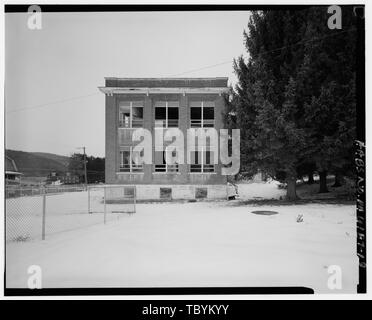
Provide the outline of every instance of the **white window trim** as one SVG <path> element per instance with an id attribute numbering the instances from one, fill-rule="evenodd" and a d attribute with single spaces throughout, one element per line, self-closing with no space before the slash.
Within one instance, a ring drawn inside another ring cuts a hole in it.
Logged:
<path id="1" fill-rule="evenodd" d="M 129 160 L 129 170 L 128 172 L 122 171 L 120 171 L 120 169 L 123 163 L 122 162 L 122 152 L 126 151 L 128 150 L 120 149 L 119 150 L 120 157 L 119 172 L 117 173 L 124 174 L 137 174 L 137 173 L 141 174 L 145 173 L 143 171 L 143 164 L 142 167 L 142 171 L 137 171 L 133 172 L 133 163 L 132 159 L 133 151 L 133 147 L 131 146 L 129 146 L 130 159 Z"/>
<path id="2" fill-rule="evenodd" d="M 169 101 L 163 101 L 165 102 L 166 114 L 165 125 L 164 127 L 160 127 L 154 126 L 156 130 L 157 129 L 165 129 L 169 128 L 168 125 L 168 110 L 169 106 L 168 105 Z M 179 101 L 178 103 L 178 126 L 179 124 Z M 154 122 L 158 121 L 160 120 L 156 120 L 156 112 L 154 116 L 155 117 Z M 156 104 L 155 106 L 155 110 L 157 108 Z M 157 106 L 160 107 L 162 106 Z M 171 128 L 173 128 L 172 126 Z"/>
<path id="3" fill-rule="evenodd" d="M 156 169 L 156 165 L 158 164 L 154 164 L 154 169 L 153 173 L 158 174 L 177 174 L 181 173 L 179 171 L 179 165 L 177 162 L 178 168 L 178 170 L 176 171 L 168 171 L 168 166 L 170 165 L 166 164 L 165 165 L 165 171 L 155 171 Z M 166 153 L 171 151 L 168 150 L 168 147 L 166 147 L 164 151 L 165 151 Z M 172 152 L 173 152 L 172 150 L 171 153 Z"/>
<path id="4" fill-rule="evenodd" d="M 129 123 L 129 127 L 120 126 L 120 122 L 122 121 L 120 118 L 122 113 L 120 109 L 120 102 L 119 105 L 119 128 L 124 129 L 133 129 L 132 123 L 133 113 L 133 102 L 135 101 L 129 101 L 130 107 L 130 112 Z M 144 109 L 144 105 L 140 106 Z M 144 119 L 143 120 L 144 122 Z"/>
<path id="5" fill-rule="evenodd" d="M 200 172 L 191 172 L 191 163 L 190 166 L 190 174 L 216 174 L 215 165 L 213 162 L 212 166 L 213 164 L 213 171 L 208 172 L 204 172 L 204 151 L 208 151 L 213 152 L 210 150 L 206 150 L 204 149 L 209 149 L 202 146 L 201 149 L 201 151 L 200 150 L 196 150 L 196 152 L 201 152 L 201 170 Z M 210 165 L 209 163 L 208 165 Z"/>
<path id="6" fill-rule="evenodd" d="M 201 128 L 204 128 L 204 113 L 203 111 L 204 107 L 204 103 L 207 101 L 200 101 L 201 103 Z M 190 105 L 190 128 L 191 126 L 191 108 L 198 108 L 196 107 L 191 107 Z M 215 125 L 215 118 L 213 118 L 213 121 Z M 215 112 L 215 105 L 213 108 Z M 209 128 L 208 126 L 207 128 Z M 213 126 L 214 128 L 214 125 Z"/>

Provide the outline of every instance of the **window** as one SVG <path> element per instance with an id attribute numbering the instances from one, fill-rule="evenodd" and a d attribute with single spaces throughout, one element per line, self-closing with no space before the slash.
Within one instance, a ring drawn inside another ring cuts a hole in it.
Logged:
<path id="1" fill-rule="evenodd" d="M 214 166 L 214 155 L 213 151 L 205 150 L 204 151 L 203 147 L 201 151 L 192 151 L 190 155 L 191 155 L 191 159 L 190 170 L 191 173 L 213 173 L 215 169 Z"/>
<path id="2" fill-rule="evenodd" d="M 155 103 L 155 127 L 165 128 L 174 127 L 178 127 L 179 113 L 179 102 L 177 101 L 159 101 Z"/>
<path id="3" fill-rule="evenodd" d="M 124 128 L 139 128 L 143 127 L 143 109 L 144 109 L 142 101 L 135 101 L 131 102 L 125 101 L 120 103 L 119 108 L 119 127 Z"/>
<path id="4" fill-rule="evenodd" d="M 192 101 L 190 104 L 190 127 L 214 127 L 214 102 L 210 101 L 211 102 L 197 101 Z"/>
<path id="5" fill-rule="evenodd" d="M 200 199 L 207 198 L 208 194 L 208 189 L 206 188 L 196 188 L 195 193 L 195 197 L 196 199 Z"/>
<path id="6" fill-rule="evenodd" d="M 172 188 L 160 188 L 160 199 L 168 199 L 168 200 L 172 199 Z"/>
<path id="7" fill-rule="evenodd" d="M 134 160 L 140 156 L 139 152 L 133 152 L 132 147 L 122 147 L 120 151 L 120 172 L 143 172 L 143 165 L 141 164 L 136 164 Z"/>
<path id="8" fill-rule="evenodd" d="M 167 164 L 166 161 L 166 156 L 167 152 L 172 153 L 171 157 L 175 157 L 177 153 L 176 154 L 176 150 L 170 151 L 167 150 L 163 151 L 155 151 L 155 172 L 171 173 L 175 173 L 178 172 L 178 165 L 177 163 L 173 164 Z"/>

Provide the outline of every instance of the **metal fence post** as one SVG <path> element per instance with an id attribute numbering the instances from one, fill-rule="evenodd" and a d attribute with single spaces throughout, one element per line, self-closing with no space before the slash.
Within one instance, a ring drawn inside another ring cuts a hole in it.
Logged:
<path id="1" fill-rule="evenodd" d="M 42 197 L 43 197 L 42 214 L 42 240 L 45 240 L 45 234 L 46 220 L 45 222 L 46 218 L 46 197 L 45 190 Z"/>
<path id="2" fill-rule="evenodd" d="M 91 213 L 90 206 L 90 188 L 87 188 L 88 196 L 88 213 L 90 214 Z"/>
<path id="3" fill-rule="evenodd" d="M 106 187 L 104 187 L 104 224 L 106 224 Z"/>
<path id="4" fill-rule="evenodd" d="M 136 186 L 134 186 L 134 212 L 132 213 L 136 213 L 136 196 L 137 198 Z"/>

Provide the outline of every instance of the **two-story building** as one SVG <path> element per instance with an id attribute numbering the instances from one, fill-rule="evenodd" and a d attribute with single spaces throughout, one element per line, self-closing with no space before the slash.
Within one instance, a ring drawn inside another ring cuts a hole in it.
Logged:
<path id="1" fill-rule="evenodd" d="M 214 128 L 218 130 L 223 128 L 223 121 L 224 99 L 221 94 L 226 91 L 228 78 L 120 78 L 106 77 L 105 86 L 99 88 L 105 95 L 106 133 L 105 182 L 110 185 L 136 185 L 137 199 L 150 199 L 169 198 L 173 199 L 216 198 L 227 198 L 227 181 L 226 176 L 221 175 L 221 163 L 214 162 L 214 157 L 218 157 L 207 145 L 203 151 L 193 151 L 189 158 L 193 159 L 191 163 L 175 164 L 167 164 L 166 159 L 167 145 L 162 151 L 155 147 L 155 135 L 157 130 L 165 130 L 169 128 L 179 128 L 186 138 L 188 128 Z M 132 141 L 132 132 L 138 128 L 144 128 L 150 131 L 154 140 L 152 144 L 152 155 L 153 163 L 137 165 L 134 159 L 133 147 L 137 144 Z M 187 142 L 183 153 L 187 155 Z"/>

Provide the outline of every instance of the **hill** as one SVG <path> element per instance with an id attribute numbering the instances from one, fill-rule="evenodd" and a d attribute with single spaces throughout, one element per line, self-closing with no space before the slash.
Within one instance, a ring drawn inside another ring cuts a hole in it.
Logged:
<path id="1" fill-rule="evenodd" d="M 62 165 L 66 167 L 68 166 L 69 160 L 70 158 L 66 156 L 59 155 L 50 153 L 38 152 L 32 152 L 34 155 L 49 159 L 59 162 Z"/>
<path id="2" fill-rule="evenodd" d="M 62 173 L 67 171 L 69 157 L 49 153 L 37 152 L 28 152 L 12 150 L 6 150 L 4 153 L 15 161 L 19 171 L 23 173 L 25 176 L 44 177 L 48 175 L 51 171 L 60 172 Z"/>

